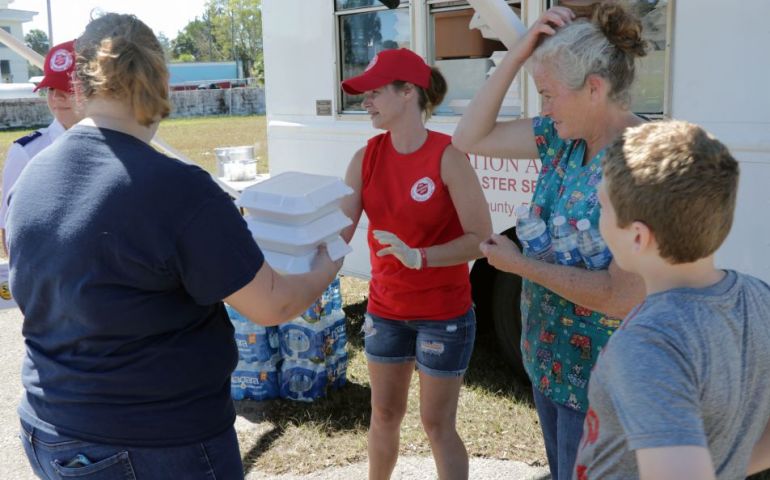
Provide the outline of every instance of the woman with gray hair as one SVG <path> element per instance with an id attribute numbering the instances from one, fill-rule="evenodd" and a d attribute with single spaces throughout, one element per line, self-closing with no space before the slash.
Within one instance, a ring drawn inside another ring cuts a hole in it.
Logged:
<path id="1" fill-rule="evenodd" d="M 507 55 L 471 103 L 454 133 L 453 144 L 462 151 L 502 158 L 541 158 L 542 164 L 530 211 L 540 216 L 550 228 L 560 215 L 573 225 L 585 217 L 597 231 L 600 210 L 595 189 L 601 180 L 601 159 L 608 144 L 625 129 L 644 121 L 629 110 L 629 91 L 634 79 L 635 59 L 645 54 L 640 21 L 615 1 L 596 5 L 591 20 L 575 18 L 573 10 L 556 6 L 543 14 Z M 541 423 L 552 479 L 570 479 L 586 416 L 588 377 L 599 352 L 621 320 L 645 296 L 640 277 L 621 271 L 614 261 L 602 269 L 590 270 L 563 262 L 556 264 L 525 256 L 510 239 L 495 234 L 480 247 L 492 266 L 523 277 L 521 308 L 523 322 L 522 357 L 533 386 L 535 403 Z M 514 77 L 527 62 L 542 99 L 542 114 L 532 119 L 496 121 L 502 100 Z"/>

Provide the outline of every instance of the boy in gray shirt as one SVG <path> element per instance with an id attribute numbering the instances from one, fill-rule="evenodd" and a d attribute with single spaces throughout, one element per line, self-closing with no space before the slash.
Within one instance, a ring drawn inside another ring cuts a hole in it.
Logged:
<path id="1" fill-rule="evenodd" d="M 731 230 L 739 174 L 738 165 L 725 146 L 697 126 L 683 122 L 656 122 L 629 129 L 609 147 L 603 161 L 604 179 L 598 193 L 602 208 L 600 230 L 620 267 L 643 277 L 648 297 L 624 321 L 600 355 L 589 383 L 589 405 L 574 473 L 574 479 L 740 479 L 770 466 L 770 286 L 751 276 L 715 268 L 714 253 Z"/>

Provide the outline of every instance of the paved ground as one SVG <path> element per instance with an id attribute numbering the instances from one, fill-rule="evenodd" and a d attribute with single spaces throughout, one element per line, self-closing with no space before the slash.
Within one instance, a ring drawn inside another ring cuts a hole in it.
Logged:
<path id="1" fill-rule="evenodd" d="M 23 343 L 21 337 L 21 314 L 17 309 L 0 311 L 0 377 L 2 384 L 0 391 L 0 480 L 30 480 L 34 479 L 17 436 L 18 426 L 16 407 L 22 388 L 20 384 L 20 366 L 23 349 Z M 549 478 L 546 469 L 532 467 L 519 462 L 495 460 L 472 459 L 470 470 L 470 478 L 484 480 L 529 480 Z M 306 476 L 286 475 L 275 476 L 257 472 L 250 472 L 247 476 L 247 480 L 284 480 L 307 479 L 313 480 L 362 479 L 366 478 L 366 463 L 361 463 L 344 467 L 330 468 Z M 400 459 L 393 476 L 393 480 L 423 480 L 436 478 L 435 468 L 431 458 L 406 457 Z M 247 428 L 247 423 L 240 420 L 236 422 L 236 429 Z"/>

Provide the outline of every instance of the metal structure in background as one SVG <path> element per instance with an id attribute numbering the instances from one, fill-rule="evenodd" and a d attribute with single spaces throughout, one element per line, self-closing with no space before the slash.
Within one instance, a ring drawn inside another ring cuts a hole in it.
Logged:
<path id="1" fill-rule="evenodd" d="M 0 41 L 16 53 L 29 61 L 32 65 L 36 66 L 42 70 L 44 63 L 44 57 L 33 50 L 4 30 L 0 28 Z M 156 135 L 152 141 L 153 145 L 170 155 L 188 164 L 197 164 L 195 162 L 166 143 Z M 212 179 L 226 192 L 232 197 L 236 199 L 240 198 L 240 193 L 215 176 L 211 175 Z"/>
<path id="2" fill-rule="evenodd" d="M 50 0 L 46 0 L 47 8 L 47 18 L 48 30 L 49 46 L 51 46 L 55 45 L 53 38 L 52 21 L 51 8 L 51 4 Z"/>

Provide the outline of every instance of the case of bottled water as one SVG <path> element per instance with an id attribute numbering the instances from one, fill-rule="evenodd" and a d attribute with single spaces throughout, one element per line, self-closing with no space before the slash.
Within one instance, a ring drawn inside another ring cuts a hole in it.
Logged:
<path id="1" fill-rule="evenodd" d="M 275 363 L 280 359 L 279 352 L 279 333 L 277 327 L 264 327 L 256 324 L 247 319 L 231 306 L 226 304 L 225 306 L 235 330 L 235 339 L 239 353 L 239 358 L 248 362 L 263 362 L 272 361 Z"/>
<path id="2" fill-rule="evenodd" d="M 348 358 L 347 353 L 346 318 L 342 306 L 339 279 L 335 279 L 317 301 L 297 318 L 278 327 L 262 327 L 251 322 L 230 306 L 225 305 L 235 329 L 235 338 L 239 352 L 239 363 L 231 378 L 231 391 L 234 400 L 250 399 L 260 401 L 280 397 L 294 400 L 309 401 L 325 396 L 327 389 L 335 390 L 345 385 Z"/>
<path id="3" fill-rule="evenodd" d="M 523 247 L 523 254 L 527 256 L 551 263 L 553 263 L 553 252 L 551 239 L 546 224 L 538 215 L 525 205 L 520 205 L 516 210 L 517 221 L 516 222 L 516 233 Z"/>
<path id="4" fill-rule="evenodd" d="M 268 362 L 247 362 L 241 359 L 231 377 L 231 393 L 233 400 L 239 400 L 248 399 L 256 401 L 263 401 L 278 398 L 279 394 L 279 373 L 277 367 L 272 361 Z"/>
<path id="5" fill-rule="evenodd" d="M 568 222 L 564 216 L 557 216 L 553 219 L 551 235 L 556 262 L 563 265 L 574 266 L 579 265 L 582 259 L 581 258 L 577 243 L 577 230 Z"/>
<path id="6" fill-rule="evenodd" d="M 280 378 L 280 396 L 287 399 L 310 402 L 314 400 L 325 396 L 328 383 L 328 375 L 326 363 L 314 363 L 308 360 L 287 359 L 283 361 Z"/>
<path id="7" fill-rule="evenodd" d="M 327 355 L 332 353 L 332 341 L 328 323 L 324 321 L 308 322 L 301 317 L 279 326 L 281 355 L 283 359 L 307 360 L 319 363 L 324 361 Z"/>
<path id="8" fill-rule="evenodd" d="M 590 270 L 599 270 L 606 269 L 612 261 L 612 254 L 597 229 L 591 227 L 590 220 L 586 218 L 577 221 L 578 232 L 577 237 L 578 248 L 586 268 Z"/>

